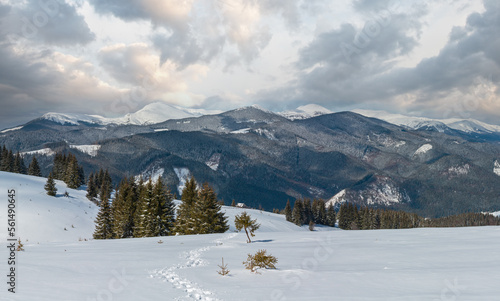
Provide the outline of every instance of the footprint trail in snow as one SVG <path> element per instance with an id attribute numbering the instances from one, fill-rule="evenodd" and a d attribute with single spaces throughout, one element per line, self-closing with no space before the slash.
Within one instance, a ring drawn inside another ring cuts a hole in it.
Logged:
<path id="1" fill-rule="evenodd" d="M 187 293 L 186 298 L 189 300 L 214 301 L 218 300 L 211 291 L 203 289 L 197 284 L 185 278 L 180 277 L 177 273 L 178 270 L 200 267 L 208 264 L 208 262 L 202 259 L 201 255 L 213 247 L 208 246 L 182 253 L 181 257 L 186 260 L 183 264 L 179 264 L 168 268 L 157 270 L 152 273 L 151 277 L 160 279 L 173 285 L 177 289 L 181 290 Z M 228 240 L 235 237 L 237 233 L 232 233 L 223 238 L 217 239 L 213 241 L 216 246 L 222 244 L 223 240 Z"/>

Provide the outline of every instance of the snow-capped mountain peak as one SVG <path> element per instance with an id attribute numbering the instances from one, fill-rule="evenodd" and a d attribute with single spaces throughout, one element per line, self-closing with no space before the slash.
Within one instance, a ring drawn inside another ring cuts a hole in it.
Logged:
<path id="1" fill-rule="evenodd" d="M 129 113 L 121 117 L 109 118 L 98 115 L 79 114 L 59 113 L 48 113 L 43 115 L 42 119 L 49 120 L 63 125 L 67 124 L 72 125 L 78 125 L 82 122 L 86 123 L 106 125 L 111 124 L 123 125 L 127 124 L 136 125 L 145 125 L 158 123 L 172 119 L 180 119 L 220 113 L 220 111 L 212 111 L 200 109 L 192 109 L 175 106 L 160 102 L 156 102 L 147 105 L 141 109 L 134 113 Z"/>
<path id="2" fill-rule="evenodd" d="M 398 114 L 393 114 L 383 111 L 355 109 L 352 112 L 363 115 L 367 117 L 371 117 L 383 120 L 390 123 L 401 126 L 413 129 L 431 128 L 440 132 L 444 132 L 448 129 L 458 130 L 467 133 L 500 133 L 500 126 L 488 124 L 474 119 L 461 119 L 457 118 L 441 119 L 434 119 L 423 117 L 417 117 Z"/>
<path id="3" fill-rule="evenodd" d="M 301 106 L 291 111 L 286 111 L 279 113 L 281 115 L 291 120 L 304 119 L 310 118 L 322 115 L 329 114 L 333 113 L 333 112 L 319 105 L 315 104 L 309 104 L 307 105 Z"/>

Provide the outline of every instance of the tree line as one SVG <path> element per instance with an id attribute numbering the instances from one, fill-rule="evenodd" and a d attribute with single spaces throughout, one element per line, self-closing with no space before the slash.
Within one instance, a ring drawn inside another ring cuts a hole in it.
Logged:
<path id="1" fill-rule="evenodd" d="M 306 225 L 311 223 L 331 226 L 335 226 L 336 218 L 336 213 L 333 207 L 327 208 L 324 200 L 320 199 L 314 199 L 311 203 L 311 199 L 297 199 L 294 203 L 293 210 L 291 207 L 289 199 L 282 213 L 286 216 L 286 221 L 292 222 L 299 226 Z"/>
<path id="2" fill-rule="evenodd" d="M 41 177 L 42 175 L 38 162 L 34 155 L 31 162 L 27 169 L 23 156 L 19 152 L 13 153 L 12 150 L 7 149 L 5 145 L 1 146 L 0 159 L 0 171 L 22 174 L 24 174 Z"/>
<path id="3" fill-rule="evenodd" d="M 148 237 L 191 234 L 223 233 L 229 229 L 227 218 L 221 210 L 221 206 L 212 187 L 205 183 L 199 189 L 194 178 L 189 180 L 182 192 L 181 202 L 176 216 L 175 206 L 172 193 L 168 190 L 161 177 L 154 184 L 151 179 L 146 184 L 142 178 L 137 182 L 134 178 L 123 179 L 117 188 L 112 201 L 108 192 L 109 187 L 107 183 L 102 184 L 98 194 L 100 209 L 96 221 L 96 228 L 94 234 L 94 239 L 114 239 L 136 237 Z M 99 176 L 94 175 L 93 183 L 98 182 Z M 90 193 L 88 188 L 87 197 L 93 198 L 94 194 Z M 103 181 L 107 181 L 104 172 Z"/>
<path id="4" fill-rule="evenodd" d="M 85 184 L 85 176 L 83 168 L 78 162 L 77 157 L 70 153 L 67 155 L 62 153 L 58 153 L 54 156 L 53 167 L 47 179 L 47 181 L 44 187 L 48 195 L 52 196 L 56 196 L 57 192 L 57 189 L 55 184 L 55 180 L 59 180 L 64 181 L 67 186 L 72 189 L 76 189 Z"/>
<path id="5" fill-rule="evenodd" d="M 479 226 L 485 226 L 500 225 L 500 218 L 494 216 L 490 214 L 478 213 L 466 213 L 438 218 L 425 218 L 413 213 L 384 209 L 380 209 L 365 207 L 359 207 L 350 203 L 343 203 L 340 207 L 338 214 L 338 227 L 345 230 L 361 230 L 384 229 L 402 229 L 428 227 L 456 227 Z"/>

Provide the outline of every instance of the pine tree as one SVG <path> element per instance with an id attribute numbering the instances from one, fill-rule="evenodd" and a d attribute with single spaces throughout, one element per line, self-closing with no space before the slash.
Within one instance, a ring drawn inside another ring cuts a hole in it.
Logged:
<path id="1" fill-rule="evenodd" d="M 301 200 L 299 199 L 297 199 L 294 204 L 294 206 L 292 212 L 292 220 L 296 225 L 301 226 L 304 224 L 303 215 L 303 205 Z"/>
<path id="2" fill-rule="evenodd" d="M 247 212 L 244 212 L 240 214 L 235 216 L 235 226 L 238 231 L 240 231 L 244 229 L 248 239 L 246 243 L 251 243 L 251 240 L 249 234 L 253 237 L 255 236 L 254 232 L 259 229 L 260 225 L 261 224 L 258 224 L 256 219 L 252 220 L 250 216 Z"/>
<path id="3" fill-rule="evenodd" d="M 150 215 L 150 208 L 152 204 L 153 199 L 154 187 L 150 178 L 146 185 L 141 190 L 135 214 L 134 223 L 134 237 L 153 237 L 153 232 L 152 219 Z"/>
<path id="4" fill-rule="evenodd" d="M 334 227 L 336 222 L 336 215 L 335 210 L 333 205 L 332 205 L 328 207 L 326 215 L 326 224 L 331 227 Z"/>
<path id="5" fill-rule="evenodd" d="M 119 186 L 115 194 L 115 200 L 112 207 L 113 219 L 113 233 L 116 238 L 125 238 L 134 237 L 134 222 L 136 207 L 138 200 L 136 193 L 136 186 L 133 178 L 128 179 L 126 177 Z"/>
<path id="6" fill-rule="evenodd" d="M 95 203 L 97 203 L 98 189 L 94 179 L 95 178 L 93 173 L 92 172 L 89 176 L 89 178 L 87 184 L 87 192 L 86 197 L 91 201 Z"/>
<path id="7" fill-rule="evenodd" d="M 15 155 L 14 159 L 13 170 L 14 173 L 22 174 L 26 174 L 26 169 L 25 165 L 24 160 L 21 156 L 19 152 L 18 151 Z"/>
<path id="8" fill-rule="evenodd" d="M 13 172 L 14 168 L 14 157 L 12 151 L 5 149 L 2 152 L 3 156 L 1 170 L 7 172 Z"/>
<path id="9" fill-rule="evenodd" d="M 124 230 L 127 219 L 126 213 L 127 209 L 126 210 L 125 205 L 128 189 L 128 184 L 127 179 L 124 179 L 117 187 L 113 201 L 111 204 L 111 212 L 113 223 L 113 228 L 112 230 L 113 234 L 113 238 L 124 238 Z"/>
<path id="10" fill-rule="evenodd" d="M 110 206 L 109 201 L 110 200 L 105 197 L 109 194 L 105 191 L 101 191 L 100 209 L 96 218 L 96 228 L 93 235 L 94 239 L 108 239 L 113 238 L 113 227 L 111 210 Z"/>
<path id="11" fill-rule="evenodd" d="M 291 207 L 290 202 L 288 199 L 286 205 L 284 209 L 284 214 L 288 222 L 293 222 L 292 215 L 292 211 Z"/>
<path id="12" fill-rule="evenodd" d="M 31 163 L 29 165 L 28 171 L 28 175 L 30 175 L 40 177 L 42 176 L 40 168 L 37 160 L 35 156 L 32 159 Z"/>
<path id="13" fill-rule="evenodd" d="M 66 169 L 64 179 L 65 182 L 68 186 L 68 188 L 76 189 L 81 186 L 80 185 L 81 181 L 80 176 L 78 162 L 75 156 L 71 154 L 69 154 L 67 160 Z"/>
<path id="14" fill-rule="evenodd" d="M 181 200 L 182 202 L 179 207 L 177 213 L 177 217 L 174 228 L 174 232 L 181 234 L 195 234 L 195 220 L 193 216 L 193 212 L 195 208 L 195 205 L 198 201 L 198 194 L 197 185 L 193 176 L 187 182 L 182 192 Z"/>
<path id="15" fill-rule="evenodd" d="M 65 181 L 67 159 L 66 155 L 61 153 L 57 153 L 54 158 L 53 167 L 52 171 L 54 179 L 61 180 Z"/>
<path id="16" fill-rule="evenodd" d="M 55 182 L 52 173 L 50 173 L 48 177 L 47 181 L 44 187 L 47 192 L 47 195 L 52 196 L 56 196 L 57 190 Z"/>
<path id="17" fill-rule="evenodd" d="M 343 203 L 340 207 L 338 215 L 338 222 L 339 228 L 346 230 L 350 229 L 350 223 L 349 214 L 348 212 L 349 208 L 347 203 Z"/>
<path id="18" fill-rule="evenodd" d="M 221 210 L 221 204 L 217 201 L 217 197 L 212 187 L 205 183 L 199 192 L 199 198 L 195 205 L 194 215 L 195 221 L 195 230 L 197 234 L 222 233 L 226 232 L 229 228 L 227 222 L 227 218 Z"/>
<path id="19" fill-rule="evenodd" d="M 174 226 L 175 206 L 172 194 L 166 190 L 161 177 L 160 176 L 154 187 L 152 203 L 150 207 L 150 211 L 149 215 L 152 220 L 152 226 L 153 236 L 166 236 L 171 234 Z"/>

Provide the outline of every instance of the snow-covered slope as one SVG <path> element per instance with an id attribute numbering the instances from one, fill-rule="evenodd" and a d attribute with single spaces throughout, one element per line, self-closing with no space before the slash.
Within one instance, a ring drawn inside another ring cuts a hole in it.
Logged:
<path id="1" fill-rule="evenodd" d="M 422 117 L 417 117 L 388 113 L 384 111 L 366 110 L 357 109 L 352 111 L 354 112 L 369 117 L 380 119 L 396 125 L 403 126 L 414 129 L 418 129 L 426 127 L 429 128 L 433 128 L 438 131 L 443 132 L 448 128 L 462 131 L 468 133 L 500 133 L 500 126 L 488 124 L 474 119 L 460 119 L 456 118 L 442 119 L 433 119 Z"/>
<path id="2" fill-rule="evenodd" d="M 108 118 L 98 115 L 76 114 L 52 113 L 47 113 L 41 117 L 45 119 L 62 124 L 78 125 L 81 122 L 106 125 L 109 124 L 116 124 L 121 125 L 125 124 L 140 125 L 154 124 L 172 119 L 180 119 L 220 113 L 220 111 L 213 111 L 198 109 L 191 109 L 174 106 L 161 102 L 156 102 L 147 105 L 143 108 L 136 112 L 127 114 L 125 116 L 114 118 Z"/>
<path id="3" fill-rule="evenodd" d="M 81 239 L 91 239 L 94 229 L 94 220 L 99 208 L 85 197 L 86 192 L 83 190 L 75 190 L 67 188 L 66 184 L 60 181 L 56 181 L 56 186 L 59 194 L 55 197 L 48 196 L 43 188 L 47 179 L 38 177 L 2 172 L 0 172 L 0 193 L 4 193 L 4 200 L 7 195 L 7 190 L 11 188 L 15 188 L 18 196 L 17 204 L 17 223 L 18 235 L 23 241 L 27 241 L 33 243 L 52 241 L 71 241 L 75 242 Z M 0 220 L 6 225 L 6 206 L 1 206 L 5 208 L 0 209 Z M 0 237 L 7 237 L 7 227 L 0 227 Z M 69 197 L 62 196 L 66 190 L 69 194 Z"/>
<path id="4" fill-rule="evenodd" d="M 494 167 L 493 169 L 494 173 L 498 175 L 499 177 L 500 175 L 500 163 L 497 159 L 494 163 Z"/>
<path id="5" fill-rule="evenodd" d="M 223 207 L 232 228 L 225 234 L 179 236 L 110 240 L 78 240 L 93 233 L 93 219 L 97 208 L 85 199 L 84 191 L 67 190 L 73 198 L 47 197 L 42 189 L 46 179 L 0 172 L 0 190 L 6 195 L 8 186 L 18 190 L 18 224 L 25 251 L 17 253 L 17 279 L 16 294 L 8 293 L 5 287 L 0 294 L 0 300 L 52 300 L 205 300 L 331 300 L 333 295 L 337 300 L 496 300 L 500 293 L 498 272 L 500 264 L 496 250 L 500 247 L 500 227 L 489 227 L 362 231 L 309 231 L 285 221 L 284 216 L 256 210 Z M 264 249 L 278 259 L 276 270 L 261 270 L 256 274 L 246 270 L 242 262 L 259 249 Z M 234 232 L 234 216 L 245 210 L 262 225 L 249 245 L 244 234 Z M 230 272 L 226 277 L 216 274 L 223 259 Z M 0 222 L 5 225 L 5 207 L 0 212 Z M 5 239 L 0 241 L 0 248 L 6 251 L 7 243 Z M 5 227 L 0 227 L 0 235 L 6 238 Z M 58 188 L 62 191 L 67 189 L 58 181 Z"/>
<path id="6" fill-rule="evenodd" d="M 305 119 L 322 115 L 329 114 L 333 113 L 333 112 L 319 105 L 313 104 L 309 104 L 307 105 L 301 106 L 296 109 L 291 111 L 287 111 L 279 113 L 281 115 L 291 120 L 304 119 Z"/>

